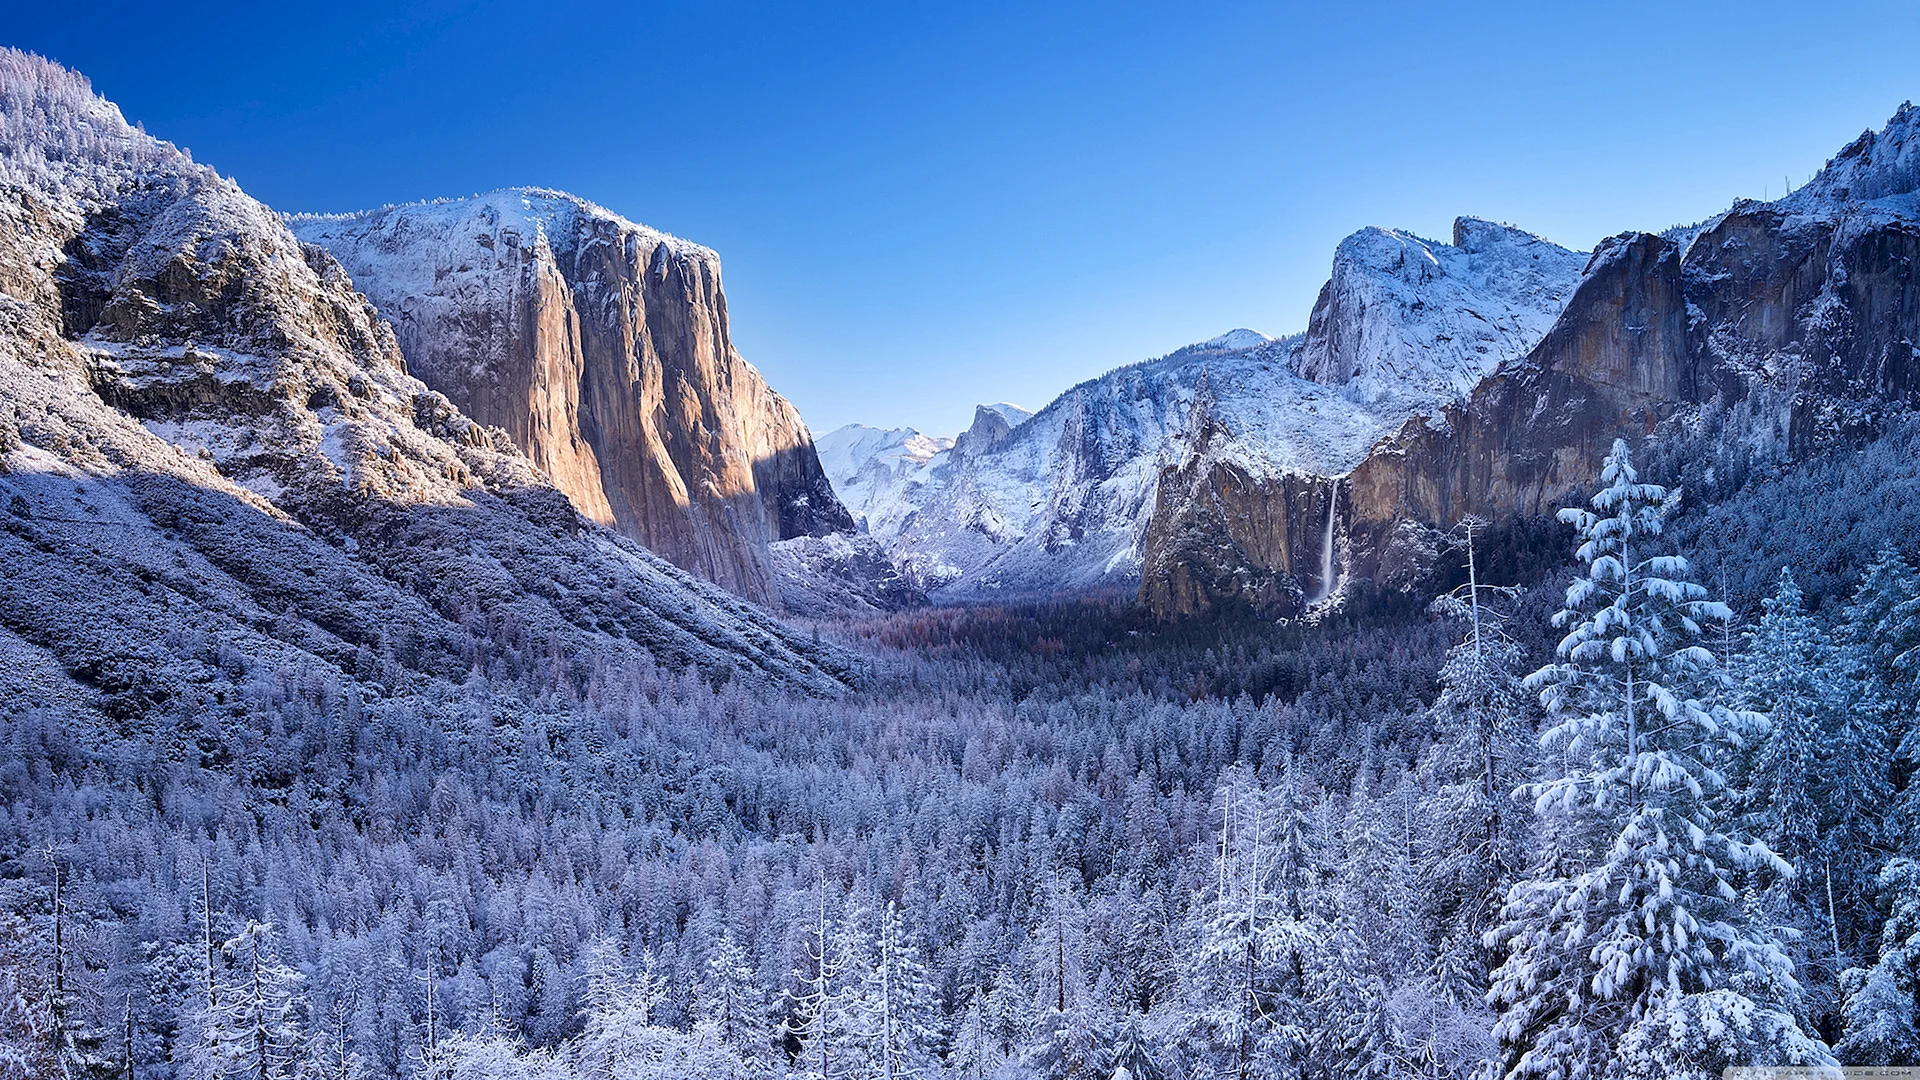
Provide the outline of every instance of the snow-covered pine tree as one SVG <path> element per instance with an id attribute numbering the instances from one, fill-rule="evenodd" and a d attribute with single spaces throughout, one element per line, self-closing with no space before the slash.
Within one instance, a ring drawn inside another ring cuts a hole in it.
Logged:
<path id="1" fill-rule="evenodd" d="M 352 1029 L 361 991 L 360 973 L 353 969 L 344 950 L 331 948 L 321 955 L 313 980 L 315 993 L 309 999 L 311 1027 L 302 1074 L 317 1080 L 359 1080 L 366 1075 L 366 1064 L 353 1038 Z M 423 1071 L 431 1071 L 431 1062 L 423 1062 Z"/>
<path id="2" fill-rule="evenodd" d="M 1541 737 L 1553 770 L 1530 788 L 1550 846 L 1539 868 L 1512 888 L 1487 944 L 1504 955 L 1488 995 L 1501 1014 L 1496 1026 L 1507 1077 L 1711 1076 L 1730 1064 L 1817 1064 L 1831 1061 L 1824 1045 L 1802 1032 L 1796 1015 L 1798 988 L 1785 950 L 1740 901 L 1748 873 L 1792 871 L 1766 844 L 1746 838 L 1730 809 L 1724 771 L 1765 720 L 1722 704 L 1726 683 L 1713 654 L 1700 644 L 1702 630 L 1729 613 L 1687 577 L 1688 563 L 1678 555 L 1657 553 L 1662 525 L 1678 497 L 1661 486 L 1639 482 L 1625 441 L 1617 441 L 1604 461 L 1592 509 L 1565 508 L 1558 517 L 1575 529 L 1585 574 L 1573 583 L 1554 625 L 1568 628 L 1555 661 L 1526 678 L 1547 709 L 1550 725 Z"/>
<path id="3" fill-rule="evenodd" d="M 1825 738 L 1830 716 L 1845 711 L 1846 701 L 1830 681 L 1836 648 L 1805 610 L 1802 596 L 1790 569 L 1783 569 L 1774 596 L 1763 601 L 1764 614 L 1748 637 L 1748 650 L 1731 664 L 1740 704 L 1769 717 L 1767 738 L 1755 741 L 1745 773 L 1745 825 L 1785 859 L 1803 858 L 1819 848 L 1823 812 L 1814 790 L 1817 768 L 1826 755 Z"/>
<path id="4" fill-rule="evenodd" d="M 1844 647 L 1807 610 L 1791 569 L 1782 569 L 1775 596 L 1763 602 L 1764 614 L 1747 635 L 1748 649 L 1732 664 L 1740 703 L 1769 717 L 1769 735 L 1753 744 L 1740 775 L 1744 826 L 1795 866 L 1796 876 L 1775 889 L 1786 921 L 1802 932 L 1797 951 L 1807 959 L 1802 966 L 1829 1010 L 1839 975 L 1857 959 L 1868 925 L 1883 842 L 1885 810 L 1891 799 L 1890 746 L 1876 694 L 1861 692 L 1867 684 L 1857 650 Z"/>
<path id="5" fill-rule="evenodd" d="M 1312 1061 L 1316 1069 L 1330 1075 L 1369 1080 L 1390 1076 L 1392 1034 L 1386 1009 L 1388 987 L 1368 951 L 1353 913 L 1344 912 L 1335 916 L 1309 967 L 1312 1027 Z"/>
<path id="6" fill-rule="evenodd" d="M 586 983 L 582 1011 L 584 1023 L 575 1056 L 583 1076 L 596 1080 L 609 1080 L 627 1059 L 637 1053 L 641 1039 L 638 1029 L 647 1026 L 653 1001 L 652 994 L 636 994 L 630 982 L 625 956 L 617 940 L 604 936 L 592 940 L 585 951 Z"/>
<path id="7" fill-rule="evenodd" d="M 1889 546 L 1873 561 L 1843 614 L 1846 654 L 1864 676 L 1872 697 L 1855 710 L 1878 722 L 1901 770 L 1911 774 L 1920 766 L 1920 575 L 1899 552 Z M 1920 837 L 1920 784 L 1907 783 L 1900 793 L 1881 841 L 1891 851 L 1911 850 Z"/>
<path id="8" fill-rule="evenodd" d="M 1108 1080 L 1166 1080 L 1166 1071 L 1158 1061 L 1143 1030 L 1139 1014 L 1129 1014 L 1118 1026 L 1109 1052 L 1106 1073 Z"/>
<path id="9" fill-rule="evenodd" d="M 730 931 L 722 930 L 710 948 L 703 977 L 695 990 L 695 1017 L 698 1022 L 713 1024 L 721 1040 L 738 1051 L 746 1052 L 764 1042 L 765 1029 L 759 1026 L 760 1008 L 748 954 Z"/>
<path id="10" fill-rule="evenodd" d="M 817 882 L 805 967 L 792 973 L 798 987 L 789 992 L 789 1018 L 783 1022 L 781 1035 L 799 1046 L 790 1072 L 801 1080 L 860 1080 L 867 1075 L 864 1048 L 858 1042 L 857 1013 L 852 1000 L 862 975 L 844 919 L 830 918 L 826 881 Z"/>
<path id="11" fill-rule="evenodd" d="M 1844 1014 L 1844 1034 L 1838 1046 L 1846 1060 L 1897 1065 L 1920 1064 L 1920 958 L 1920 861 L 1902 855 L 1891 860 L 1880 875 L 1880 893 L 1887 917 L 1881 931 L 1878 960 L 1871 968 L 1849 970 L 1844 980 L 1848 994 Z"/>
<path id="12" fill-rule="evenodd" d="M 1223 777 L 1213 808 L 1220 822 L 1213 870 L 1191 908 L 1183 999 L 1188 1053 L 1217 1074 L 1243 1080 L 1296 1075 L 1310 1051 L 1311 1032 L 1307 1017 L 1309 972 L 1325 931 L 1319 878 L 1323 844 L 1298 775 L 1289 760 L 1272 788 L 1262 789 L 1236 768 Z"/>
<path id="13" fill-rule="evenodd" d="M 948 1072 L 961 1080 L 983 1080 L 996 1074 L 1006 1058 L 1005 1048 L 992 1029 L 994 1025 L 988 1008 L 988 992 L 983 988 L 976 988 L 955 1021 L 951 1051 L 945 1062 Z"/>
<path id="14" fill-rule="evenodd" d="M 1909 778 L 1880 827 L 1881 848 L 1895 854 L 1880 870 L 1874 881 L 1875 906 L 1885 914 L 1872 964 L 1845 972 L 1842 1037 L 1837 1045 L 1849 1060 L 1920 1063 L 1920 930 L 1920 865 L 1909 854 L 1920 839 L 1920 784 L 1910 779 L 1920 758 L 1920 574 L 1890 545 L 1871 564 L 1844 611 L 1843 652 L 1867 689 L 1864 700 L 1855 704 L 1848 719 L 1855 727 L 1875 731 L 1894 749 L 1889 771 L 1907 772 Z M 1872 742 L 1856 733 L 1848 741 Z"/>
<path id="15" fill-rule="evenodd" d="M 222 1080 L 279 1080 L 291 1076 L 302 1036 L 302 974 L 280 960 L 271 924 L 250 919 L 240 933 L 219 946 L 227 968 L 207 1030 L 216 1076 Z"/>
<path id="16" fill-rule="evenodd" d="M 34 1080 L 55 1075 L 58 1070 L 53 1043 L 47 1030 L 46 985 L 47 964 L 27 919 L 8 911 L 0 911 L 0 1080 Z"/>
<path id="17" fill-rule="evenodd" d="M 1842 1022 L 1843 1037 L 1835 1044 L 1836 1053 L 1842 1061 L 1893 1066 L 1920 1063 L 1920 1024 L 1912 995 L 1901 987 L 1892 966 L 1878 964 L 1869 969 L 1853 968 L 1843 975 L 1842 988 L 1845 995 Z"/>
<path id="18" fill-rule="evenodd" d="M 1049 869 L 1036 899 L 1036 924 L 1027 946 L 1030 1020 L 1020 1058 L 1028 1071 L 1040 1080 L 1099 1080 L 1104 1049 L 1111 1039 L 1107 1024 L 1109 1010 L 1091 994 L 1086 966 L 1087 912 L 1078 892 L 1069 884 L 1062 869 Z"/>
<path id="19" fill-rule="evenodd" d="M 1478 541 L 1485 522 L 1469 516 L 1455 530 L 1466 560 L 1468 582 L 1434 601 L 1433 611 L 1458 621 L 1466 630 L 1441 667 L 1439 692 L 1428 713 L 1438 740 L 1425 766 L 1435 785 L 1424 815 L 1434 823 L 1435 866 L 1426 876 L 1436 915 L 1445 921 L 1444 938 L 1452 943 L 1456 954 L 1440 958 L 1448 971 L 1469 975 L 1484 993 L 1487 965 L 1478 941 L 1499 904 L 1499 895 L 1524 863 L 1529 813 L 1512 795 L 1529 776 L 1536 749 L 1519 676 L 1521 650 L 1506 630 L 1506 606 L 1520 591 L 1513 587 L 1489 585 L 1481 580 Z"/>
<path id="20" fill-rule="evenodd" d="M 931 1074 L 937 1067 L 935 1055 L 942 1040 L 940 1011 L 919 953 L 904 931 L 897 907 L 890 900 L 882 913 L 875 938 L 876 953 L 861 990 L 869 1020 L 865 1025 L 872 1042 L 876 1076 L 883 1080 L 901 1080 Z"/>

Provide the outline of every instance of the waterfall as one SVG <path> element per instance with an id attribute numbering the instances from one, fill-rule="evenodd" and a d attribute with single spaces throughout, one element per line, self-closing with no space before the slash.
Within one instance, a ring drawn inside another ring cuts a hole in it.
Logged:
<path id="1" fill-rule="evenodd" d="M 1330 481 L 1326 523 L 1321 560 L 1319 593 L 1309 601 L 1309 605 L 1318 605 L 1331 598 L 1334 587 L 1334 564 L 1335 518 L 1337 507 L 1338 479 Z"/>

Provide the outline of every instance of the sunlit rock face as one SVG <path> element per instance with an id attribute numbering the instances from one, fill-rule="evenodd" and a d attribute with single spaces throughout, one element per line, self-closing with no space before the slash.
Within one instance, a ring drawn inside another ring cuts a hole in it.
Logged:
<path id="1" fill-rule="evenodd" d="M 709 249 L 645 228 L 570 195 L 534 189 L 510 189 L 472 197 L 344 215 L 293 219 L 297 234 L 334 254 L 393 326 L 410 370 L 480 422 L 501 427 L 579 508 L 681 566 L 758 603 L 779 603 L 768 546 L 775 541 L 851 530 L 853 522 L 832 492 L 798 413 L 732 348 L 718 256 Z"/>
<path id="2" fill-rule="evenodd" d="M 1297 383 L 1258 387 L 1261 411 L 1241 400 L 1252 386 L 1215 377 L 1166 458 L 1142 548 L 1141 596 L 1162 616 L 1184 616 L 1222 605 L 1250 605 L 1268 613 L 1295 615 L 1334 594 L 1340 582 L 1377 574 L 1385 541 L 1397 539 L 1393 506 L 1375 523 L 1372 491 L 1357 484 L 1362 471 L 1399 432 L 1415 431 L 1474 392 L 1502 366 L 1527 355 L 1553 328 L 1581 284 L 1589 258 L 1508 226 L 1461 217 L 1449 245 L 1396 230 L 1365 228 L 1341 242 L 1304 336 L 1277 344 L 1287 369 L 1318 393 L 1302 393 Z M 1403 541 L 1387 557 L 1389 576 L 1404 576 Z M 1263 413 L 1258 424 L 1234 420 Z"/>
<path id="3" fill-rule="evenodd" d="M 207 677 L 209 641 L 235 670 L 330 672 L 374 697 L 395 697 L 546 656 L 556 680 L 576 679 L 572 658 L 590 657 L 605 670 L 648 666 L 836 692 L 854 669 L 845 655 L 783 625 L 764 611 L 657 558 L 632 540 L 586 521 L 502 429 L 478 423 L 408 372 L 394 334 L 329 253 L 295 238 L 281 217 L 205 166 L 131 126 L 79 76 L 40 58 L 0 48 L 0 508 L 0 669 L 47 673 L 17 699 L 28 707 L 73 702 L 117 718 L 214 715 L 229 706 Z"/>
<path id="4" fill-rule="evenodd" d="M 1525 252 L 1525 241 L 1464 220 L 1451 250 L 1384 230 L 1366 230 L 1343 244 L 1294 367 L 1362 402 L 1391 401 L 1398 389 L 1447 378 L 1471 389 L 1411 414 L 1350 469 L 1316 483 L 1314 475 L 1248 474 L 1211 446 L 1197 447 L 1164 469 L 1144 555 L 1143 599 L 1159 613 L 1177 616 L 1232 602 L 1290 612 L 1311 596 L 1326 546 L 1309 543 L 1316 507 L 1336 505 L 1337 574 L 1355 579 L 1410 580 L 1425 544 L 1409 541 L 1409 530 L 1443 528 L 1471 513 L 1497 519 L 1544 514 L 1589 485 L 1611 440 L 1657 436 L 1665 423 L 1711 412 L 1723 421 L 1723 436 L 1787 457 L 1870 435 L 1890 413 L 1920 403 L 1920 114 L 1908 104 L 1882 131 L 1862 134 L 1803 189 L 1770 204 L 1744 201 L 1700 226 L 1662 234 L 1626 233 L 1601 243 L 1543 322 L 1548 277 L 1512 273 L 1486 297 L 1472 275 L 1445 272 L 1473 249 Z M 1463 352 L 1455 326 L 1474 326 L 1480 342 Z M 1458 316 L 1509 304 L 1505 321 Z M 1474 376 L 1469 355 L 1494 356 L 1498 362 Z M 1313 493 L 1341 480 L 1337 502 Z"/>

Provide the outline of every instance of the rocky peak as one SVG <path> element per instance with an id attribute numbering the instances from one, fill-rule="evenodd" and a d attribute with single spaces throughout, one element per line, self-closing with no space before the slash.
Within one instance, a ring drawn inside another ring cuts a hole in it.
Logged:
<path id="1" fill-rule="evenodd" d="M 1306 338 L 1292 360 L 1296 373 L 1368 402 L 1462 396 L 1503 361 L 1525 354 L 1550 327 L 1579 279 L 1583 256 L 1511 227 L 1464 216 L 1455 222 L 1453 244 L 1443 244 L 1397 230 L 1368 227 L 1346 238 L 1336 250 L 1331 274 L 1310 317 Z"/>
<path id="2" fill-rule="evenodd" d="M 1776 203 L 1742 202 L 1703 225 L 1659 235 L 1631 231 L 1605 240 L 1587 260 L 1505 227 L 1462 218 L 1449 248 L 1386 230 L 1366 230 L 1345 241 L 1296 362 L 1302 371 L 1349 392 L 1381 371 L 1417 370 L 1419 357 L 1460 374 L 1460 331 L 1492 352 L 1525 347 L 1484 371 L 1467 393 L 1413 412 L 1358 462 L 1329 470 L 1300 459 L 1264 474 L 1232 459 L 1244 439 L 1221 436 L 1165 469 L 1146 549 L 1142 596 L 1159 612 L 1176 615 L 1220 603 L 1251 602 L 1290 611 L 1327 580 L 1326 553 L 1334 551 L 1341 576 L 1413 588 L 1433 554 L 1427 536 L 1469 514 L 1499 519 L 1543 515 L 1592 481 L 1599 458 L 1615 438 L 1658 438 L 1669 422 L 1710 417 L 1754 453 L 1790 456 L 1857 441 L 1893 412 L 1920 404 L 1920 291 L 1920 211 L 1911 195 L 1920 184 L 1920 111 L 1906 104 L 1884 130 L 1851 142 L 1809 185 Z M 1227 408 L 1229 395 L 1216 383 L 1214 413 Z M 1334 526 L 1317 513 L 1338 507 Z M 1439 320 L 1442 310 L 1474 316 Z"/>
<path id="3" fill-rule="evenodd" d="M 503 428 L 583 513 L 632 537 L 679 565 L 759 603 L 779 604 L 767 546 L 777 540 L 851 530 L 853 521 L 833 493 L 800 416 L 732 346 L 718 256 L 706 248 L 639 225 L 578 197 L 545 189 L 516 189 L 344 215 L 293 217 L 298 234 L 336 257 L 392 324 L 410 370 L 475 419 Z"/>
<path id="4" fill-rule="evenodd" d="M 328 669 L 381 695 L 401 693 L 542 650 L 557 663 L 585 655 L 611 667 L 654 664 L 787 681 L 831 692 L 847 670 L 831 651 L 581 517 L 500 429 L 481 426 L 407 372 L 393 334 L 328 253 L 297 241 L 280 217 L 187 156 L 130 127 L 77 76 L 36 57 L 0 49 L 0 154 L 0 476 L 0 500 L 17 509 L 0 536 L 0 575 L 33 582 L 29 590 L 7 585 L 6 625 L 90 685 L 106 670 L 134 711 L 153 695 L 194 705 L 196 659 L 175 641 L 181 627 L 288 670 Z M 82 505 L 111 531 L 66 521 Z"/>
<path id="5" fill-rule="evenodd" d="M 989 453 L 1006 442 L 1016 428 L 1034 414 L 1018 406 L 1003 402 L 990 405 L 978 405 L 972 424 L 954 441 L 953 452 L 956 457 Z"/>
<path id="6" fill-rule="evenodd" d="M 1866 202 L 1914 193 L 1920 186 L 1920 109 L 1905 101 L 1880 131 L 1867 130 L 1836 154 L 1810 182 L 1778 202 L 1783 208 L 1802 209 L 1817 201 Z"/>

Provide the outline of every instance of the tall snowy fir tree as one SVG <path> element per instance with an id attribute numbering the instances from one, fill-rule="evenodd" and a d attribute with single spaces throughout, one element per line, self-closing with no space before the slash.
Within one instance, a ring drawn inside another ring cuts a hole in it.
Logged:
<path id="1" fill-rule="evenodd" d="M 1808 612 L 1792 570 L 1783 568 L 1774 596 L 1764 601 L 1764 614 L 1747 635 L 1748 649 L 1732 666 L 1740 702 L 1768 717 L 1767 736 L 1754 742 L 1738 775 L 1745 826 L 1794 866 L 1796 873 L 1767 892 L 1778 919 L 1800 933 L 1793 949 L 1809 989 L 1809 1004 L 1831 1021 L 1840 1006 L 1837 991 L 1842 973 L 1860 959 L 1885 845 L 1888 809 L 1892 799 L 1892 753 L 1882 696 L 1874 692 L 1860 651 L 1839 641 Z"/>
<path id="2" fill-rule="evenodd" d="M 857 995 L 866 972 L 857 913 L 843 910 L 836 916 L 830 915 L 828 883 L 823 878 L 816 883 L 802 967 L 793 972 L 795 986 L 789 993 L 789 1015 L 781 1032 L 793 1049 L 793 1071 L 806 1080 L 867 1080 L 869 1058 L 862 1028 Z"/>
<path id="3" fill-rule="evenodd" d="M 1465 633 L 1441 666 L 1439 693 L 1429 711 L 1437 740 L 1426 767 L 1437 785 L 1425 810 L 1437 829 L 1432 844 L 1440 865 L 1428 879 L 1437 909 L 1450 914 L 1446 945 L 1438 961 L 1449 971 L 1485 986 L 1484 954 L 1478 941 L 1498 905 L 1497 893 L 1524 863 L 1529 811 L 1513 794 L 1528 779 L 1535 755 L 1533 734 L 1519 676 L 1521 649 L 1507 629 L 1507 607 L 1519 592 L 1513 587 L 1490 585 L 1481 579 L 1477 536 L 1487 525 L 1478 518 L 1467 518 L 1455 530 L 1469 570 L 1466 585 L 1437 599 L 1432 609 L 1464 626 Z"/>
<path id="4" fill-rule="evenodd" d="M 206 1067 L 212 1080 L 282 1080 L 293 1075 L 303 1028 L 303 974 L 281 961 L 272 924 L 249 920 L 240 932 L 219 945 L 220 967 L 216 969 L 217 994 L 211 997 L 201 1032 L 207 1046 Z"/>
<path id="5" fill-rule="evenodd" d="M 897 905 L 890 900 L 881 914 L 873 942 L 876 953 L 861 990 L 862 1023 L 873 1046 L 873 1074 L 880 1080 L 904 1080 L 931 1075 L 938 1069 L 937 1054 L 942 1048 L 943 1039 L 937 1003 L 917 948 L 906 933 Z"/>
<path id="6" fill-rule="evenodd" d="M 1740 829 L 1725 777 L 1739 753 L 1765 730 L 1765 718 L 1727 706 L 1725 672 L 1701 641 L 1704 629 L 1731 614 L 1689 578 L 1686 558 L 1661 552 L 1661 531 L 1678 498 L 1663 487 L 1638 481 L 1627 443 L 1618 440 L 1604 460 L 1590 509 L 1563 509 L 1558 517 L 1575 530 L 1585 574 L 1574 581 L 1554 624 L 1566 628 L 1555 661 L 1526 678 L 1549 713 L 1542 741 L 1553 770 L 1530 789 L 1549 845 L 1539 866 L 1512 888 L 1487 943 L 1504 954 L 1489 996 L 1501 1012 L 1497 1027 L 1507 1077 L 1708 1077 L 1733 1064 L 1820 1064 L 1832 1060 L 1825 1047 L 1800 1028 L 1798 984 L 1782 944 L 1755 919 L 1742 891 L 1792 867 Z"/>
<path id="7" fill-rule="evenodd" d="M 1218 1076 L 1254 1080 L 1297 1075 L 1311 1051 L 1312 1033 L 1306 1007 L 1319 944 L 1325 933 L 1320 865 L 1324 847 L 1294 770 L 1288 765 L 1272 788 L 1262 788 L 1236 769 L 1228 774 L 1216 795 L 1215 861 L 1190 916 L 1190 953 L 1186 962 L 1187 1036 L 1191 1053 Z"/>
<path id="8" fill-rule="evenodd" d="M 746 1054 L 759 1048 L 763 1013 L 748 955 L 731 932 L 723 930 L 710 947 L 703 977 L 695 988 L 695 1014 L 698 1022 L 712 1025 L 721 1041 L 739 1053 Z"/>
<path id="9" fill-rule="evenodd" d="M 1043 877 L 1035 898 L 1041 914 L 1027 944 L 1027 1042 L 1021 1063 L 1039 1080 L 1093 1080 L 1105 1071 L 1110 1011 L 1092 994 L 1086 967 L 1088 914 L 1083 901 L 1060 868 L 1053 868 Z"/>

